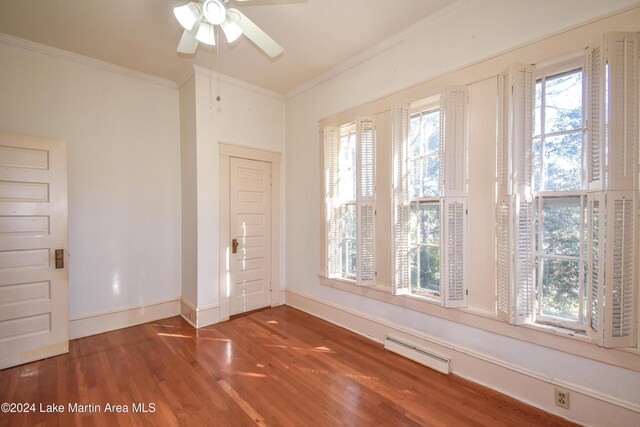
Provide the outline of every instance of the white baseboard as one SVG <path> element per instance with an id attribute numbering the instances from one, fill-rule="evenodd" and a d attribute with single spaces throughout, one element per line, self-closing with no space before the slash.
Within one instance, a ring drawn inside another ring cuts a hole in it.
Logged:
<path id="1" fill-rule="evenodd" d="M 451 359 L 451 367 L 452 373 L 512 397 L 530 405 L 580 424 L 617 426 L 640 425 L 640 405 L 635 402 L 623 401 L 595 390 L 551 378 L 502 361 L 488 355 L 428 335 L 416 330 L 379 319 L 305 295 L 286 289 L 285 298 L 286 304 L 372 339 L 382 344 L 388 333 L 430 347 Z M 571 409 L 566 410 L 555 405 L 554 394 L 556 386 L 570 391 Z"/>
<path id="2" fill-rule="evenodd" d="M 213 305 L 200 307 L 196 307 L 188 301 L 182 298 L 180 300 L 180 315 L 196 329 L 215 324 L 220 321 L 220 305 Z"/>
<path id="3" fill-rule="evenodd" d="M 111 331 L 170 317 L 176 316 L 180 314 L 180 306 L 178 298 L 171 300 L 158 302 L 142 306 L 130 307 L 104 312 L 74 317 L 69 319 L 69 339 L 75 339 Z"/>

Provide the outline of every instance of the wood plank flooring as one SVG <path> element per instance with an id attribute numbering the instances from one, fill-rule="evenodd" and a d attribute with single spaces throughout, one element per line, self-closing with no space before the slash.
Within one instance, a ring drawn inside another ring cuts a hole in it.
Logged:
<path id="1" fill-rule="evenodd" d="M 0 402 L 35 404 L 35 412 L 0 414 L 0 426 L 110 426 L 114 425 L 264 426 L 567 426 L 568 422 L 453 375 L 446 376 L 387 351 L 379 344 L 290 307 L 283 306 L 249 314 L 197 331 L 178 317 L 71 341 L 69 354 L 0 371 Z M 62 405 L 63 413 L 42 413 L 48 405 Z M 125 408 L 130 412 L 106 412 Z"/>

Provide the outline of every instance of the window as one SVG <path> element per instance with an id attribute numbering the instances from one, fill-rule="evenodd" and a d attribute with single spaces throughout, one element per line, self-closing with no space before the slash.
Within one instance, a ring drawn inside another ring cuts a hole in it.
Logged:
<path id="1" fill-rule="evenodd" d="M 357 284 L 362 286 L 374 284 L 375 275 L 374 260 L 375 178 L 375 129 L 372 119 L 360 118 L 355 122 L 336 127 L 328 127 L 324 128 L 325 148 L 325 191 L 327 246 L 327 270 L 328 277 L 352 280 Z"/>
<path id="2" fill-rule="evenodd" d="M 544 74 L 536 80 L 533 135 L 533 189 L 535 216 L 534 226 L 535 306 L 536 321 L 566 326 L 584 330 L 585 318 L 585 235 L 586 183 L 582 180 L 585 175 L 583 168 L 583 144 L 585 129 L 583 122 L 583 73 L 581 64 L 569 64 L 562 70 Z"/>
<path id="3" fill-rule="evenodd" d="M 607 33 L 599 45 L 588 49 L 584 64 L 570 64 L 553 71 L 540 73 L 540 77 L 534 81 L 535 67 L 523 64 L 513 64 L 501 75 L 499 125 L 497 207 L 497 314 L 511 324 L 542 322 L 583 330 L 600 346 L 609 347 L 635 346 L 637 341 L 635 295 L 638 291 L 635 277 L 638 229 L 634 224 L 637 218 L 638 73 L 638 36 L 634 33 Z"/>
<path id="4" fill-rule="evenodd" d="M 394 156 L 394 288 L 395 294 L 416 294 L 436 299 L 449 308 L 466 306 L 467 296 L 464 265 L 465 259 L 466 199 L 466 111 L 467 95 L 465 87 L 448 87 L 443 95 L 430 98 L 411 105 L 397 107 L 394 112 L 393 140 Z"/>
<path id="5" fill-rule="evenodd" d="M 356 275 L 356 159 L 356 140 L 355 123 L 342 126 L 340 128 L 338 155 L 338 172 L 337 183 L 338 193 L 337 198 L 340 208 L 340 237 L 339 241 L 340 259 L 340 272 L 342 277 L 355 279 Z"/>
<path id="6" fill-rule="evenodd" d="M 409 256 L 411 292 L 440 296 L 440 252 L 441 241 L 440 237 L 441 219 L 440 208 L 442 191 L 440 170 L 441 158 L 440 115 L 440 106 L 436 106 L 416 113 L 410 116 L 409 145 L 409 162 L 410 166 L 409 185 L 410 195 Z"/>

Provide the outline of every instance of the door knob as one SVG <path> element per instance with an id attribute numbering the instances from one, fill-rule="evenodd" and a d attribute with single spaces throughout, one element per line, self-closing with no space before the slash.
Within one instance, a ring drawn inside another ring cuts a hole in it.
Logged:
<path id="1" fill-rule="evenodd" d="M 237 253 L 237 249 L 239 244 L 237 240 L 238 239 L 234 239 L 236 238 L 232 239 L 232 253 Z"/>

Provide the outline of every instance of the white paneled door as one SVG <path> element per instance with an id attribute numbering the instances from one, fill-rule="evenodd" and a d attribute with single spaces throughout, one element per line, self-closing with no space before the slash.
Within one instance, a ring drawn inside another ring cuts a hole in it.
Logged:
<path id="1" fill-rule="evenodd" d="M 230 278 L 231 286 L 229 299 L 230 315 L 233 315 L 268 306 L 271 301 L 271 163 L 231 157 L 230 162 L 230 242 L 231 246 L 230 269 Z"/>
<path id="2" fill-rule="evenodd" d="M 68 352 L 68 308 L 67 233 L 68 214 L 67 201 L 67 158 L 66 143 L 62 141 L 0 132 L 0 369 Z"/>

